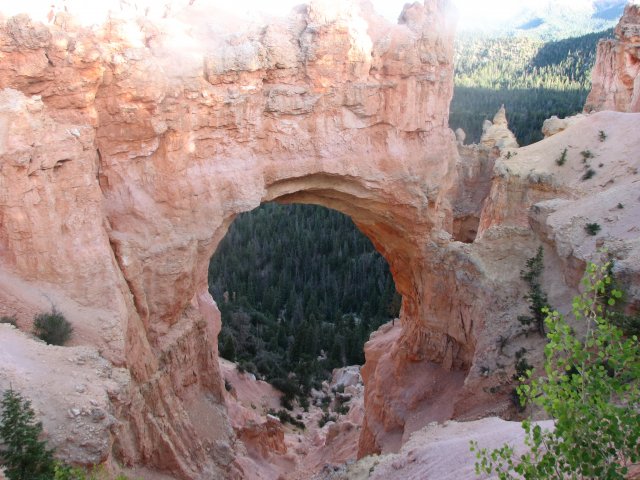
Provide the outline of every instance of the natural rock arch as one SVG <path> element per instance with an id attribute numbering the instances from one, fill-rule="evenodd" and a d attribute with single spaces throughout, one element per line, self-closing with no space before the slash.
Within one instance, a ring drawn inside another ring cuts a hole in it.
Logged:
<path id="1" fill-rule="evenodd" d="M 0 252 L 8 273 L 35 282 L 93 313 L 91 317 L 71 314 L 81 342 L 93 345 L 132 379 L 108 394 L 121 421 L 112 439 L 117 456 L 126 463 L 143 463 L 191 478 L 233 470 L 232 434 L 225 420 L 217 358 L 218 311 L 207 290 L 207 263 L 234 216 L 267 201 L 317 203 L 348 214 L 388 261 L 402 299 L 402 334 L 387 354 L 393 374 L 376 376 L 377 358 L 369 363 L 366 424 L 361 441 L 361 454 L 381 449 L 379 437 L 386 431 L 402 432 L 411 399 L 393 397 L 384 384 L 403 380 L 407 362 L 436 362 L 445 368 L 469 369 L 475 350 L 474 312 L 484 308 L 481 299 L 470 305 L 447 291 L 472 279 L 456 278 L 475 266 L 459 252 L 438 249 L 449 242 L 453 219 L 452 202 L 458 188 L 455 140 L 447 125 L 452 86 L 453 29 L 446 3 L 434 0 L 406 7 L 397 26 L 391 25 L 356 5 L 327 12 L 312 6 L 296 10 L 288 22 L 224 39 L 211 38 L 196 26 L 191 33 L 203 51 L 179 53 L 160 28 L 141 21 L 136 39 L 128 36 L 129 23 L 112 20 L 97 33 L 71 24 L 69 17 L 48 27 L 21 16 L 9 19 L 0 33 L 8 60 L 0 64 L 3 115 L 12 117 L 5 132 L 12 138 L 2 151 L 4 192 Z M 197 5 L 186 9 L 181 20 L 203 17 Z M 112 451 L 109 441 L 101 456 Z"/>

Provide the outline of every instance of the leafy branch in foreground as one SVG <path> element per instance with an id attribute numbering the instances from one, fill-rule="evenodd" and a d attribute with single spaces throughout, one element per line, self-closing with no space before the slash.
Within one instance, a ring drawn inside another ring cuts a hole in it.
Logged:
<path id="1" fill-rule="evenodd" d="M 586 334 L 580 339 L 558 312 L 546 311 L 549 343 L 545 346 L 545 373 L 533 380 L 531 370 L 524 376 L 528 382 L 517 389 L 521 397 L 542 408 L 555 422 L 555 429 L 551 432 L 529 421 L 522 422 L 527 452 L 517 457 L 513 448 L 507 444 L 490 452 L 485 448 L 479 448 L 477 442 L 471 442 L 471 450 L 477 452 L 476 473 L 494 474 L 501 479 L 523 478 L 530 479 L 623 479 L 628 472 L 628 466 L 640 461 L 640 349 L 637 336 L 625 337 L 622 331 L 608 321 L 608 311 L 622 296 L 622 291 L 610 288 L 609 265 L 600 266 L 589 264 L 584 280 L 585 292 L 573 300 L 573 315 L 586 323 Z"/>

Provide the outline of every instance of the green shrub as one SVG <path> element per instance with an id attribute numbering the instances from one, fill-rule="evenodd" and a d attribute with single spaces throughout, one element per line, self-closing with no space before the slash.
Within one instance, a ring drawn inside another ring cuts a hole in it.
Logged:
<path id="1" fill-rule="evenodd" d="M 0 324 L 10 324 L 14 326 L 15 327 L 17 327 L 17 319 L 15 315 L 11 316 L 4 316 L 0 317 Z"/>
<path id="2" fill-rule="evenodd" d="M 559 158 L 556 159 L 556 164 L 559 166 L 561 166 L 565 164 L 567 159 L 567 153 L 568 149 L 566 147 L 562 152 Z"/>
<path id="3" fill-rule="evenodd" d="M 106 480 L 113 478 L 102 466 L 92 467 L 88 470 L 80 467 L 73 467 L 54 459 L 54 450 L 47 448 L 46 442 L 38 440 L 42 433 L 42 424 L 36 421 L 35 413 L 31 406 L 31 402 L 10 387 L 4 393 L 0 405 L 2 412 L 0 419 L 0 465 L 5 469 L 4 473 L 8 480 Z M 130 480 L 124 474 L 116 475 L 115 480 Z"/>
<path id="4" fill-rule="evenodd" d="M 30 401 L 25 399 L 17 392 L 10 388 L 4 392 L 1 403 L 2 413 L 0 417 L 0 443 L 4 446 L 0 451 L 0 463 L 5 469 L 5 475 L 10 480 L 51 480 L 54 475 L 55 461 L 53 457 L 53 451 L 47 448 L 45 442 L 38 440 L 42 433 L 42 424 L 36 421 L 34 412 Z"/>
<path id="5" fill-rule="evenodd" d="M 592 178 L 597 173 L 592 168 L 588 168 L 581 178 L 582 178 L 583 181 L 585 181 Z"/>
<path id="6" fill-rule="evenodd" d="M 623 313 L 617 312 L 612 312 L 609 318 L 611 322 L 618 327 L 627 335 L 633 335 L 640 336 L 640 314 L 631 315 L 627 315 Z"/>
<path id="7" fill-rule="evenodd" d="M 601 226 L 597 223 L 587 223 L 585 226 L 585 231 L 590 235 L 594 236 L 601 230 Z"/>
<path id="8" fill-rule="evenodd" d="M 337 417 L 328 413 L 329 412 L 325 412 L 322 416 L 318 422 L 318 426 L 321 428 L 329 422 L 335 422 L 337 419 Z"/>
<path id="9" fill-rule="evenodd" d="M 55 475 L 53 480 L 108 480 L 112 478 L 115 480 L 131 480 L 127 476 L 120 474 L 113 477 L 109 474 L 103 466 L 97 466 L 87 469 L 79 467 L 73 467 L 57 462 L 55 468 Z"/>
<path id="10" fill-rule="evenodd" d="M 548 299 L 546 294 L 542 289 L 540 282 L 540 277 L 544 267 L 543 259 L 544 255 L 544 250 L 540 245 L 535 256 L 527 260 L 525 269 L 521 271 L 520 277 L 529 285 L 529 292 L 524 297 L 529 303 L 530 316 L 522 315 L 517 317 L 518 321 L 525 326 L 534 325 L 537 331 L 543 336 L 545 335 L 545 328 L 544 323 L 545 315 L 542 310 L 548 306 Z"/>
<path id="11" fill-rule="evenodd" d="M 36 315 L 34 319 L 34 328 L 33 333 L 39 338 L 43 340 L 48 344 L 53 345 L 64 345 L 71 337 L 73 332 L 73 328 L 63 315 L 54 308 L 51 312 Z"/>
<path id="12" fill-rule="evenodd" d="M 579 337 L 559 313 L 547 311 L 548 343 L 545 347 L 545 366 L 543 375 L 536 379 L 528 372 L 528 383 L 518 387 L 519 397 L 540 407 L 556 422 L 554 431 L 544 430 L 529 420 L 522 422 L 528 451 L 515 458 L 513 447 L 507 444 L 490 452 L 471 441 L 471 450 L 476 452 L 476 474 L 488 474 L 501 479 L 624 479 L 628 473 L 628 466 L 640 461 L 640 348 L 637 336 L 626 337 L 620 329 L 608 322 L 606 309 L 602 302 L 612 281 L 608 274 L 609 264 L 599 267 L 590 263 L 583 281 L 585 292 L 573 300 L 573 314 L 575 318 L 586 322 L 586 335 Z M 605 307 L 613 307 L 622 296 L 621 291 L 612 288 Z"/>
<path id="13" fill-rule="evenodd" d="M 618 209 L 623 209 L 624 207 L 625 206 L 621 203 L 618 203 L 617 206 Z"/>
<path id="14" fill-rule="evenodd" d="M 515 365 L 515 370 L 514 379 L 519 380 L 523 378 L 527 377 L 528 373 L 533 368 L 527 361 L 526 357 L 520 357 L 517 361 Z"/>
<path id="15" fill-rule="evenodd" d="M 606 133 L 602 130 L 600 130 L 599 133 L 598 137 L 601 143 L 605 141 L 607 137 Z"/>
<path id="16" fill-rule="evenodd" d="M 581 162 L 586 163 L 587 160 L 590 159 L 594 158 L 594 154 L 589 150 L 584 150 L 580 152 L 580 153 L 583 158 Z"/>

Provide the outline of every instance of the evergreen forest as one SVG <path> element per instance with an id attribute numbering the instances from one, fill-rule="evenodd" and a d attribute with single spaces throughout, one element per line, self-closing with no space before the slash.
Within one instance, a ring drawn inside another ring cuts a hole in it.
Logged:
<path id="1" fill-rule="evenodd" d="M 304 406 L 311 388 L 316 387 L 337 367 L 364 363 L 363 345 L 373 330 L 398 315 L 401 299 L 397 293 L 386 262 L 347 216 L 318 206 L 265 204 L 236 218 L 212 259 L 209 268 L 210 290 L 222 313 L 222 329 L 219 339 L 220 356 L 238 363 L 238 368 L 251 372 L 273 384 L 283 392 L 283 406 L 291 407 L 295 398 Z M 562 117 L 580 112 L 590 88 L 590 78 L 598 39 L 611 35 L 611 30 L 547 43 L 538 39 L 523 37 L 493 38 L 460 35 L 456 47 L 455 91 L 451 106 L 450 125 L 453 129 L 460 127 L 467 133 L 467 143 L 479 142 L 484 119 L 491 119 L 501 104 L 505 105 L 510 126 L 522 146 L 540 140 L 542 122 L 553 114 Z"/>
<path id="2" fill-rule="evenodd" d="M 554 114 L 562 118 L 581 112 L 591 86 L 591 71 L 595 61 L 598 39 L 610 37 L 614 31 L 608 30 L 578 37 L 548 42 L 526 36 L 495 38 L 461 35 L 456 39 L 455 58 L 455 85 L 450 114 L 450 125 L 452 129 L 462 128 L 467 135 L 466 143 L 478 143 L 482 132 L 482 124 L 485 119 L 491 120 L 501 104 L 505 104 L 510 128 L 516 136 L 521 147 L 542 140 L 541 128 L 543 121 Z"/>
<path id="3" fill-rule="evenodd" d="M 210 290 L 222 314 L 222 329 L 219 339 L 220 354 L 224 358 L 238 362 L 239 367 L 269 381 L 283 392 L 285 406 L 296 397 L 303 403 L 311 388 L 326 378 L 333 368 L 364 363 L 363 345 L 373 330 L 398 315 L 400 301 L 386 262 L 375 250 L 370 242 L 355 226 L 350 218 L 338 212 L 312 205 L 292 205 L 264 204 L 256 210 L 239 215 L 234 221 L 210 263 L 209 270 Z"/>

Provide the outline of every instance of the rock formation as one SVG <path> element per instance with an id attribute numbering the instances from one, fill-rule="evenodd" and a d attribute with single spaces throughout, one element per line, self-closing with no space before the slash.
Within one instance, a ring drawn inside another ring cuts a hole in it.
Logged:
<path id="1" fill-rule="evenodd" d="M 188 479 L 243 475 L 233 460 L 233 434 L 222 408 L 224 390 L 218 366 L 216 339 L 220 326 L 219 313 L 207 290 L 207 263 L 234 216 L 267 201 L 318 203 L 348 213 L 387 258 L 403 299 L 403 348 L 408 358 L 445 361 L 450 369 L 469 366 L 474 348 L 463 331 L 438 318 L 431 326 L 429 300 L 421 295 L 429 278 L 421 267 L 430 255 L 423 245 L 433 228 L 446 229 L 452 219 L 447 194 L 454 182 L 455 145 L 447 124 L 452 87 L 452 27 L 446 2 L 429 1 L 407 7 L 395 27 L 356 4 L 323 9 L 318 5 L 296 9 L 287 21 L 225 35 L 210 30 L 207 11 L 196 2 L 167 19 L 128 21 L 114 17 L 99 28 L 86 28 L 62 11 L 47 26 L 21 14 L 5 20 L 0 28 L 1 147 L 0 252 L 4 276 L 29 286 L 1 299 L 4 312 L 18 313 L 20 326 L 27 329 L 34 297 L 49 299 L 70 318 L 77 332 L 75 344 L 92 345 L 106 359 L 130 372 L 131 381 L 113 401 L 113 414 L 120 420 L 114 433 L 105 439 L 121 463 L 148 465 Z"/>
<path id="2" fill-rule="evenodd" d="M 544 121 L 541 131 L 545 138 L 556 134 L 564 130 L 574 123 L 580 121 L 584 115 L 582 114 L 578 114 L 571 117 L 561 119 L 554 115 Z"/>
<path id="3" fill-rule="evenodd" d="M 325 469 L 311 480 L 373 480 L 404 479 L 417 480 L 426 479 L 451 480 L 476 479 L 474 464 L 476 460 L 474 453 L 469 450 L 469 442 L 475 439 L 482 447 L 490 449 L 498 448 L 507 443 L 513 447 L 517 456 L 527 451 L 524 442 L 524 432 L 519 422 L 509 422 L 496 418 L 487 418 L 481 420 L 466 422 L 447 421 L 441 424 L 433 423 L 413 434 L 398 453 L 367 457 L 355 463 L 345 465 L 338 469 Z M 551 428 L 552 422 L 539 422 L 543 428 Z"/>
<path id="4" fill-rule="evenodd" d="M 640 112 L 640 4 L 631 1 L 625 8 L 624 14 L 615 29 L 615 39 L 601 40 L 598 45 L 597 56 L 592 75 L 592 89 L 585 104 L 585 112 L 608 110 L 627 112 Z"/>
<path id="5" fill-rule="evenodd" d="M 485 120 L 483 126 L 483 130 L 480 142 L 481 145 L 491 148 L 496 147 L 501 150 L 509 148 L 518 148 L 518 144 L 514 134 L 509 130 L 504 105 L 502 105 L 495 115 L 493 121 Z"/>
<path id="6" fill-rule="evenodd" d="M 54 12 L 46 25 L 23 15 L 3 18 L 0 27 L 0 284 L 0 314 L 16 314 L 20 328 L 28 331 L 33 314 L 54 306 L 71 320 L 77 333 L 70 346 L 55 350 L 38 344 L 40 363 L 16 349 L 13 361 L 30 385 L 52 399 L 41 405 L 46 427 L 74 434 L 75 423 L 92 415 L 63 413 L 70 391 L 52 389 L 41 372 L 85 353 L 90 365 L 103 365 L 91 391 L 105 415 L 96 425 L 94 443 L 63 451 L 68 460 L 80 463 L 116 461 L 126 466 L 145 466 L 185 479 L 252 478 L 251 466 L 238 459 L 247 449 L 234 430 L 250 445 L 265 438 L 279 449 L 279 429 L 269 424 L 244 431 L 230 421 L 231 399 L 224 387 L 216 349 L 221 316 L 206 286 L 208 261 L 236 215 L 267 201 L 316 203 L 347 213 L 387 259 L 403 301 L 400 320 L 373 336 L 366 348 L 364 417 L 359 443 L 359 454 L 397 450 L 410 434 L 431 421 L 508 413 L 515 350 L 532 345 L 515 319 L 524 309 L 519 271 L 541 242 L 545 244 L 550 301 L 559 308 L 568 306 L 586 260 L 594 255 L 597 239 L 584 237 L 584 222 L 598 219 L 604 227 L 598 241 L 616 253 L 621 280 L 632 286 L 630 299 L 639 298 L 637 171 L 638 114 L 604 113 L 589 116 L 539 144 L 524 148 L 511 158 L 500 157 L 502 134 L 488 147 L 457 147 L 447 123 L 453 82 L 453 26 L 447 1 L 428 0 L 404 7 L 399 25 L 390 25 L 364 5 L 326 2 L 296 8 L 288 19 L 241 28 L 231 19 L 213 28 L 211 9 L 197 1 L 156 18 L 121 19 L 114 12 L 104 24 L 88 28 L 69 12 Z M 597 176 L 582 182 L 578 151 L 589 148 L 596 154 Z M 553 159 L 569 144 L 572 166 L 561 169 Z M 17 332 L 1 330 L 0 342 L 12 342 Z M 51 435 L 53 445 L 64 448 L 67 437 Z M 498 113 L 492 127 L 506 127 L 506 118 Z M 610 210 L 612 202 L 624 202 L 624 211 Z M 334 427 L 330 440 L 349 432 Z M 15 377 L 0 375 L 2 389 Z M 607 142 L 598 141 L 598 130 L 606 130 Z"/>

